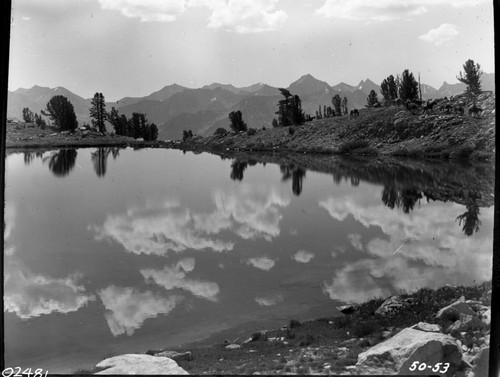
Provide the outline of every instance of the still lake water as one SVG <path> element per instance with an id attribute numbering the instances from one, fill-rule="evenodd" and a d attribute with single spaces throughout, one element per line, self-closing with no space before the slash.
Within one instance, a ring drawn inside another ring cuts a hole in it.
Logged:
<path id="1" fill-rule="evenodd" d="M 292 320 L 336 315 L 336 306 L 423 287 L 439 287 L 445 284 L 468 285 L 491 280 L 493 205 L 460 204 L 452 199 L 430 200 L 423 188 L 400 189 L 357 176 L 328 174 L 289 166 L 242 162 L 211 155 L 163 149 L 126 149 L 102 148 L 9 154 L 6 160 L 4 288 L 5 365 L 47 369 L 51 373 L 70 373 L 79 368 L 90 368 L 107 356 L 174 346 L 199 340 L 223 330 L 253 322 L 260 326 L 283 325 Z M 462 175 L 460 166 L 440 164 L 441 184 L 446 187 L 446 170 L 455 178 Z M 399 171 L 384 179 L 404 185 L 404 175 Z"/>

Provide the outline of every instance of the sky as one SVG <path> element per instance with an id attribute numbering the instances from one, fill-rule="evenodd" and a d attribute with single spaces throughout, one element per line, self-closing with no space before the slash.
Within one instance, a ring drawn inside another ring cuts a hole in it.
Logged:
<path id="1" fill-rule="evenodd" d="M 421 81 L 438 89 L 444 81 L 454 83 L 466 60 L 471 59 L 480 64 L 484 72 L 494 72 L 494 46 L 493 1 L 487 0 L 187 0 L 12 0 L 12 12 L 9 81 L 9 91 L 33 86 L 64 87 L 85 98 L 91 98 L 95 92 L 102 92 L 107 101 L 115 101 L 126 96 L 144 96 L 174 83 L 195 89 L 216 82 L 241 87 L 263 82 L 276 87 L 286 87 L 303 75 L 309 74 L 332 85 L 344 82 L 354 86 L 367 77 L 379 85 L 388 75 L 396 75 L 406 69 L 421 77 Z"/>

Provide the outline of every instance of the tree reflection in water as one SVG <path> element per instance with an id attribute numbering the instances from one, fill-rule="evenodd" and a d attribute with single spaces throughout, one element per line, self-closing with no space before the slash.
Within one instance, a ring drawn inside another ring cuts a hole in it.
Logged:
<path id="1" fill-rule="evenodd" d="M 233 180 L 237 180 L 242 181 L 244 176 L 244 172 L 249 165 L 253 166 L 257 164 L 257 161 L 251 159 L 247 161 L 244 161 L 236 159 L 232 162 L 231 166 L 231 170 L 230 177 Z"/>
<path id="2" fill-rule="evenodd" d="M 397 208 L 401 208 L 403 212 L 408 214 L 414 207 L 422 198 L 422 193 L 419 189 L 415 188 L 410 188 L 398 189 L 394 186 L 388 185 L 384 187 L 382 194 L 382 202 L 388 207 L 392 209 Z"/>
<path id="3" fill-rule="evenodd" d="M 49 164 L 49 168 L 55 176 L 60 177 L 67 176 L 74 167 L 76 162 L 77 153 L 76 149 L 63 149 L 50 156 Z"/>
<path id="4" fill-rule="evenodd" d="M 473 233 L 478 231 L 482 221 L 479 220 L 480 210 L 478 205 L 476 199 L 469 199 L 467 203 L 466 202 L 466 207 L 467 211 L 461 215 L 457 217 L 455 221 L 459 220 L 458 221 L 461 227 L 463 223 L 462 231 L 468 236 L 471 236 Z"/>
<path id="5" fill-rule="evenodd" d="M 29 165 L 35 158 L 42 158 L 43 156 L 43 152 L 38 151 L 36 152 L 23 152 L 24 157 L 24 161 L 25 165 Z"/>
<path id="6" fill-rule="evenodd" d="M 106 173 L 107 167 L 107 159 L 111 153 L 115 160 L 119 154 L 119 149 L 121 148 L 115 147 L 101 147 L 103 148 L 98 148 L 93 152 L 91 154 L 91 159 L 93 163 L 95 171 L 98 177 L 104 177 Z"/>
<path id="7" fill-rule="evenodd" d="M 249 163 L 236 160 L 235 159 L 231 165 L 231 169 L 230 178 L 233 180 L 237 180 L 242 181 L 244 176 L 243 174 L 246 169 Z"/>
<path id="8" fill-rule="evenodd" d="M 282 173 L 282 181 L 286 181 L 292 178 L 292 191 L 294 195 L 299 196 L 303 189 L 303 181 L 306 174 L 306 170 L 296 166 L 293 164 L 288 165 L 281 165 L 280 170 Z"/>
<path id="9" fill-rule="evenodd" d="M 493 175 L 489 165 L 439 162 L 427 163 L 420 161 L 406 165 L 396 160 L 388 163 L 380 163 L 379 161 L 347 159 L 341 158 L 331 161 L 323 162 L 320 158 L 316 161 L 308 157 L 303 160 L 288 162 L 278 161 L 282 175 L 282 181 L 292 180 L 292 190 L 294 195 L 299 196 L 303 190 L 303 183 L 307 169 L 325 172 L 332 175 L 334 184 L 340 185 L 342 181 L 349 182 L 354 187 L 359 186 L 361 181 L 383 186 L 381 197 L 383 204 L 391 209 L 401 209 L 403 213 L 408 214 L 419 205 L 422 199 L 441 201 L 452 201 L 456 203 L 465 204 L 467 211 L 456 218 L 464 233 L 469 237 L 478 231 L 481 224 L 480 217 L 480 207 L 488 207 L 493 205 L 493 194 L 494 180 L 490 179 Z M 250 162 L 252 157 L 244 158 L 239 157 L 231 163 L 231 179 L 241 181 L 248 165 L 254 165 L 255 161 Z M 479 185 L 478 181 L 487 185 Z M 221 155 L 222 159 L 228 158 Z"/>

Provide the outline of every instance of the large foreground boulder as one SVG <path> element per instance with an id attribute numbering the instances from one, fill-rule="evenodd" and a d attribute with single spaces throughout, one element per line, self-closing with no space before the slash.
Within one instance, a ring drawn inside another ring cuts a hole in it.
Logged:
<path id="1" fill-rule="evenodd" d="M 105 374 L 122 375 L 131 374 L 154 375 L 186 375 L 188 374 L 183 368 L 179 367 L 175 361 L 165 357 L 160 357 L 142 354 L 125 354 L 106 359 L 100 362 L 95 366 L 98 368 L 108 368 L 95 374 Z"/>
<path id="2" fill-rule="evenodd" d="M 424 363 L 433 367 L 438 363 L 450 363 L 446 375 L 452 375 L 461 366 L 462 358 L 461 350 L 455 339 L 451 336 L 436 332 L 423 331 L 411 328 L 406 328 L 391 338 L 358 355 L 358 359 L 357 366 L 366 367 L 388 367 L 390 364 L 396 372 L 402 374 L 423 374 L 417 369 L 412 372 L 409 367 L 416 361 L 420 364 Z M 431 368 L 426 371 L 431 373 Z"/>

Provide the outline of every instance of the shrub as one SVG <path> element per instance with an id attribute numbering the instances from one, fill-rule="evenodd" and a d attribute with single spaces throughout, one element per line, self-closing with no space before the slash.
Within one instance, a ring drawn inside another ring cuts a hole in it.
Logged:
<path id="1" fill-rule="evenodd" d="M 359 148 L 355 150 L 355 153 L 358 154 L 364 155 L 375 156 L 379 154 L 379 151 L 376 149 L 371 147 L 367 147 L 365 148 Z"/>
<path id="2" fill-rule="evenodd" d="M 252 334 L 251 339 L 253 341 L 258 341 L 262 339 L 263 337 L 262 338 L 262 334 L 261 332 L 257 332 Z"/>
<path id="3" fill-rule="evenodd" d="M 183 130 L 183 141 L 184 141 L 193 137 L 193 133 L 192 130 Z"/>
<path id="4" fill-rule="evenodd" d="M 302 337 L 299 343 L 299 346 L 303 347 L 308 346 L 315 342 L 316 340 L 316 338 L 311 334 L 307 334 L 306 336 Z"/>
<path id="5" fill-rule="evenodd" d="M 302 325 L 300 321 L 293 319 L 291 319 L 289 324 L 289 328 L 297 328 L 301 326 Z"/>
<path id="6" fill-rule="evenodd" d="M 249 128 L 247 131 L 247 135 L 251 136 L 252 135 L 256 134 L 257 130 L 254 128 Z"/>
<path id="7" fill-rule="evenodd" d="M 289 134 L 292 135 L 295 133 L 295 129 L 294 128 L 290 126 L 288 129 Z"/>
<path id="8" fill-rule="evenodd" d="M 365 140 L 351 140 L 353 141 L 348 141 L 343 143 L 340 147 L 339 149 L 339 153 L 348 153 L 356 149 L 369 147 L 369 143 Z"/>
<path id="9" fill-rule="evenodd" d="M 347 316 L 338 316 L 340 317 L 336 317 L 332 320 L 333 324 L 332 324 L 334 328 L 338 329 L 339 328 L 344 328 L 350 325 L 351 323 L 351 321 L 349 317 Z"/>
<path id="10" fill-rule="evenodd" d="M 463 145 L 465 146 L 457 147 L 456 150 L 452 151 L 449 156 L 450 159 L 463 159 L 468 158 L 470 154 L 471 155 L 475 148 L 471 145 Z"/>
<path id="11" fill-rule="evenodd" d="M 289 339 L 294 339 L 296 335 L 295 332 L 289 329 L 287 329 L 286 332 L 286 338 Z"/>
<path id="12" fill-rule="evenodd" d="M 227 134 L 228 132 L 227 130 L 221 127 L 219 127 L 214 133 L 214 135 L 219 135 L 223 136 Z"/>
<path id="13" fill-rule="evenodd" d="M 364 322 L 359 322 L 354 324 L 352 331 L 355 336 L 360 338 L 368 335 L 372 334 L 377 331 L 380 330 L 380 326 L 377 322 L 373 321 L 362 321 Z"/>

